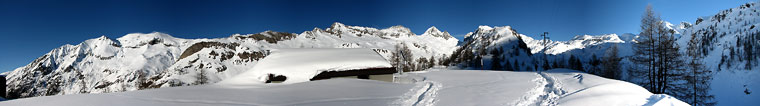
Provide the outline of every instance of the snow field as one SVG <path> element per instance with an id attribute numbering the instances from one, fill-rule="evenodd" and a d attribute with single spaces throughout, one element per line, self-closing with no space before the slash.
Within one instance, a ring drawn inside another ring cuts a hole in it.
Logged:
<path id="1" fill-rule="evenodd" d="M 404 82 L 394 83 L 369 80 L 339 78 L 288 84 L 249 84 L 227 85 L 217 84 L 164 88 L 126 92 L 93 94 L 78 94 L 27 98 L 1 102 L 0 105 L 27 105 L 31 106 L 44 105 L 61 105 L 65 106 L 92 105 L 127 106 L 139 105 L 144 106 L 179 106 L 186 105 L 209 106 L 237 106 L 258 105 L 262 106 L 277 105 L 317 105 L 321 106 L 346 105 L 378 106 L 393 105 L 418 106 L 459 106 L 482 105 L 545 105 L 594 106 L 625 105 L 688 105 L 667 95 L 657 94 L 652 94 L 640 87 L 626 82 L 608 79 L 564 69 L 557 69 L 544 72 L 522 72 L 438 69 L 441 71 L 406 73 L 398 76 L 409 79 Z"/>

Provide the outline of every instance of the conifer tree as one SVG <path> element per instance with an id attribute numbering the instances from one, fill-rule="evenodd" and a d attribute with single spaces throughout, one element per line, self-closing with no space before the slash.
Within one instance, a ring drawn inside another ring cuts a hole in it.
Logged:
<path id="1" fill-rule="evenodd" d="M 616 44 L 614 45 L 613 45 L 605 51 L 605 55 L 602 58 L 602 67 L 601 71 L 602 70 L 600 74 L 604 77 L 614 79 L 619 79 L 620 77 L 620 62 L 622 58 L 621 59 L 618 55 L 618 48 Z"/>
<path id="2" fill-rule="evenodd" d="M 506 63 L 504 65 L 504 69 L 503 70 L 511 71 L 515 71 L 515 70 L 512 66 L 512 65 L 509 60 L 505 60 Z"/>
<path id="3" fill-rule="evenodd" d="M 636 64 L 630 68 L 630 71 L 633 81 L 646 88 L 651 92 L 657 94 L 665 93 L 676 97 L 680 99 L 684 98 L 685 87 L 683 74 L 685 73 L 683 68 L 684 62 L 678 46 L 674 37 L 673 38 L 674 31 L 664 27 L 664 22 L 653 11 L 650 4 L 646 9 L 645 13 L 642 18 L 641 31 L 642 31 L 633 46 L 634 56 L 630 59 Z"/>
<path id="4" fill-rule="evenodd" d="M 706 106 L 715 105 L 717 102 L 713 101 L 714 97 L 713 95 L 709 94 L 710 86 L 710 81 L 712 80 L 711 71 L 706 69 L 704 65 L 700 60 L 702 60 L 703 56 L 700 51 L 699 47 L 699 40 L 696 35 L 692 35 L 692 37 L 689 41 L 687 47 L 687 54 L 690 59 L 687 64 L 689 72 L 686 74 L 687 86 L 690 88 L 686 96 L 690 98 L 684 98 L 683 100 L 693 105 L 698 106 Z"/>
<path id="5" fill-rule="evenodd" d="M 200 71 L 199 71 L 195 77 L 196 77 L 196 79 L 194 83 L 192 84 L 195 85 L 202 85 L 207 83 L 208 81 L 208 77 L 204 71 L 202 70 Z"/>
<path id="6" fill-rule="evenodd" d="M 502 66 L 500 62 L 502 61 L 501 56 L 502 58 L 500 51 L 498 50 L 492 50 L 491 53 L 492 58 L 491 61 L 491 68 L 489 69 L 494 70 L 501 70 L 503 69 Z"/>

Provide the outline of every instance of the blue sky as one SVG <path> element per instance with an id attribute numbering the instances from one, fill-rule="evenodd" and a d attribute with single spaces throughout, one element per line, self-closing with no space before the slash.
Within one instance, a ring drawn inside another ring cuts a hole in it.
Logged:
<path id="1" fill-rule="evenodd" d="M 76 1 L 4 0 L 0 0 L 0 54 L 0 72 L 8 71 L 27 64 L 36 58 L 64 44 L 77 44 L 87 39 L 95 38 L 104 35 L 114 39 L 129 33 L 141 32 L 146 33 L 158 31 L 182 38 L 212 38 L 225 37 L 237 33 L 256 33 L 268 30 L 297 33 L 313 29 L 315 27 L 324 28 L 330 26 L 334 21 L 350 25 L 384 28 L 396 25 L 404 25 L 419 35 L 432 25 L 448 32 L 461 39 L 463 34 L 475 30 L 479 25 L 500 26 L 511 26 L 520 33 L 535 36 L 545 31 L 550 32 L 550 37 L 554 40 L 567 40 L 576 35 L 588 34 L 593 35 L 613 33 L 638 33 L 639 20 L 646 4 L 652 4 L 656 12 L 660 13 L 664 20 L 676 23 L 683 21 L 692 22 L 698 17 L 712 15 L 722 10 L 736 7 L 752 0 L 628 0 L 510 0 L 504 1 L 488 0 L 434 1 L 424 0 L 420 1 L 412 0 L 370 0 L 358 2 L 351 0 L 333 0 L 329 1 L 303 0 L 239 1 L 199 0 L 178 1 L 166 0 L 147 1 L 135 0 L 127 2 L 110 0 Z"/>

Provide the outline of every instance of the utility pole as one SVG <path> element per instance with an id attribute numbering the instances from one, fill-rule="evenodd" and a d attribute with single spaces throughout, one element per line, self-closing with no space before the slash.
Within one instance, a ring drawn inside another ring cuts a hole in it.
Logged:
<path id="1" fill-rule="evenodd" d="M 545 56 L 546 49 L 547 51 L 549 40 L 548 42 L 549 37 L 547 37 L 549 33 L 548 32 L 544 32 L 540 35 L 543 37 L 542 44 L 544 46 L 542 50 L 539 52 L 544 52 L 543 59 L 545 65 L 548 65 L 548 60 L 546 54 Z M 547 70 L 549 69 L 545 69 L 543 70 Z"/>
<path id="2" fill-rule="evenodd" d="M 547 37 L 549 33 L 547 32 L 542 32 L 544 33 L 540 35 L 543 37 L 543 42 L 544 50 L 547 45 L 548 47 L 548 38 L 550 37 Z"/>

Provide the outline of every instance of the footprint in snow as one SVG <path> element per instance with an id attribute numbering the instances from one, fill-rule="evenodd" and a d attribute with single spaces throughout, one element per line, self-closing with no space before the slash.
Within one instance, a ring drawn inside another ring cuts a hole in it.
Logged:
<path id="1" fill-rule="evenodd" d="M 578 74 L 573 77 L 574 78 L 575 78 L 579 80 L 579 83 L 582 83 L 583 78 L 582 74 Z"/>

